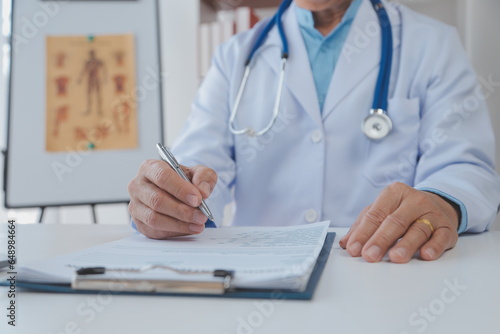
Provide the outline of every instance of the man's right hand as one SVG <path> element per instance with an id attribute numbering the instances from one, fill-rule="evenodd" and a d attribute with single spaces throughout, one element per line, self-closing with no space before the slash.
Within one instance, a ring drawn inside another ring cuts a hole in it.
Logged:
<path id="1" fill-rule="evenodd" d="M 175 172 L 166 162 L 158 160 L 148 160 L 141 164 L 137 175 L 128 185 L 128 190 L 131 198 L 129 206 L 129 211 L 139 231 L 147 237 L 155 239 L 165 239 L 177 236 L 202 233 L 207 218 L 198 208 L 202 200 L 208 198 L 217 183 L 217 175 L 214 170 L 201 165 L 190 168 L 182 166 L 185 173 L 192 180 L 192 184 L 186 181 Z"/>

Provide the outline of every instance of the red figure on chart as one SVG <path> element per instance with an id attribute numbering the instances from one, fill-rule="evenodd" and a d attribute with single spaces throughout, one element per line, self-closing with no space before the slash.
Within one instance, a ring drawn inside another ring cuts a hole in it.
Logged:
<path id="1" fill-rule="evenodd" d="M 94 95 L 97 103 L 96 109 L 98 114 L 102 115 L 102 88 L 101 90 L 102 83 L 106 81 L 107 74 L 105 65 L 103 61 L 97 58 L 94 50 L 89 51 L 89 58 L 84 65 L 84 67 L 78 80 L 78 83 L 81 83 L 85 75 L 86 78 L 87 88 L 87 109 L 85 113 L 86 115 L 90 114 Z"/>
<path id="2" fill-rule="evenodd" d="M 56 110 L 56 115 L 53 134 L 56 138 L 58 136 L 59 132 L 59 128 L 61 124 L 65 121 L 67 121 L 69 112 L 69 106 L 65 105 L 60 107 Z"/>
<path id="3" fill-rule="evenodd" d="M 63 52 L 58 52 L 56 56 L 56 67 L 61 68 L 63 68 L 65 65 L 66 59 L 67 57 L 65 53 Z"/>
<path id="4" fill-rule="evenodd" d="M 116 62 L 118 66 L 123 66 L 124 64 L 125 53 L 122 51 L 118 51 L 114 53 Z"/>
<path id="5" fill-rule="evenodd" d="M 56 88 L 57 92 L 57 96 L 61 97 L 67 95 L 67 89 L 69 82 L 69 78 L 65 76 L 60 76 L 55 79 Z"/>
<path id="6" fill-rule="evenodd" d="M 126 77 L 123 75 L 117 75 L 112 79 L 114 79 L 115 87 L 115 93 L 118 94 L 122 93 L 125 91 L 125 87 Z"/>
<path id="7" fill-rule="evenodd" d="M 113 108 L 113 117 L 115 125 L 118 130 L 118 132 L 123 133 L 121 132 L 129 133 L 130 125 L 130 118 L 131 108 L 128 102 L 126 101 L 122 101 Z"/>

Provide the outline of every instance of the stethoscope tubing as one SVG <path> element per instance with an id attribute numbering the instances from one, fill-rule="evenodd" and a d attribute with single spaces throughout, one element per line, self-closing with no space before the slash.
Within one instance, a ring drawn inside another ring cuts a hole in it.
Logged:
<path id="1" fill-rule="evenodd" d="M 262 46 L 270 31 L 275 25 L 277 25 L 280 36 L 282 43 L 282 57 L 288 57 L 289 51 L 288 43 L 287 39 L 282 23 L 282 17 L 284 13 L 290 6 L 293 0 L 284 0 L 280 5 L 277 12 L 264 28 L 257 39 L 248 56 L 245 65 L 251 64 L 250 63 L 258 49 Z"/>
<path id="2" fill-rule="evenodd" d="M 379 75 L 377 81 L 372 109 L 376 110 L 379 109 L 386 112 L 388 107 L 388 98 L 390 78 L 392 71 L 393 43 L 391 26 L 387 11 L 380 0 L 370 0 L 374 8 L 378 15 L 381 29 L 381 59 Z"/>
<path id="3" fill-rule="evenodd" d="M 240 87 L 238 91 L 234 106 L 231 112 L 229 123 L 229 129 L 233 134 L 238 135 L 260 136 L 268 132 L 272 127 L 276 121 L 279 115 L 279 110 L 281 102 L 285 77 L 285 70 L 289 53 L 288 41 L 283 27 L 282 18 L 284 13 L 290 6 L 293 0 L 284 0 L 280 5 L 277 12 L 260 33 L 245 62 L 245 69 Z M 278 90 L 273 108 L 273 115 L 267 126 L 263 129 L 257 132 L 251 128 L 235 129 L 234 124 L 241 100 L 248 81 L 252 65 L 252 61 L 257 51 L 263 44 L 274 25 L 276 25 L 282 42 L 281 65 L 281 71 L 278 86 Z M 381 0 L 370 0 L 378 17 L 381 29 L 381 57 L 380 68 L 375 89 L 372 107 L 370 114 L 366 120 L 375 114 L 382 115 L 382 118 L 388 130 L 381 138 L 376 138 L 372 137 L 364 130 L 365 134 L 371 139 L 380 139 L 386 136 L 392 129 L 392 122 L 387 113 L 389 88 L 392 69 L 393 47 L 393 40 L 390 20 L 387 12 Z"/>

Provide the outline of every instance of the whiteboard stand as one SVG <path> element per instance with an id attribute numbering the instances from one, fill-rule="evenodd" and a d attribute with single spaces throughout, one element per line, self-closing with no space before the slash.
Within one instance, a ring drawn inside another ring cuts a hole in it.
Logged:
<path id="1" fill-rule="evenodd" d="M 159 0 L 83 1 L 10 0 L 12 9 L 9 36 L 11 41 L 7 127 L 7 145 L 4 162 L 5 208 L 40 208 L 40 223 L 47 207 L 90 205 L 94 222 L 98 222 L 95 207 L 99 204 L 126 203 L 130 200 L 126 185 L 136 175 L 139 164 L 146 160 L 157 157 L 156 143 L 164 142 L 163 119 L 161 49 L 160 39 Z M 97 150 L 85 156 L 79 166 L 71 167 L 67 157 L 89 151 L 48 152 L 45 147 L 46 101 L 46 36 L 83 36 L 133 34 L 135 43 L 135 85 L 132 90 L 137 96 L 137 119 L 138 147 L 133 149 Z M 58 179 L 53 167 L 54 162 L 69 165 L 73 170 L 65 175 L 64 182 Z"/>
<path id="2" fill-rule="evenodd" d="M 93 225 L 98 223 L 96 209 L 96 204 L 90 204 L 92 212 Z M 43 223 L 44 214 L 46 209 L 46 207 L 40 207 L 40 213 L 38 222 L 39 224 Z"/>
<path id="3" fill-rule="evenodd" d="M 40 214 L 38 223 L 41 224 L 43 221 L 43 219 L 46 207 L 40 207 Z"/>
<path id="4" fill-rule="evenodd" d="M 92 215 L 93 219 L 93 223 L 96 224 L 97 224 L 96 206 L 96 204 L 91 204 Z"/>

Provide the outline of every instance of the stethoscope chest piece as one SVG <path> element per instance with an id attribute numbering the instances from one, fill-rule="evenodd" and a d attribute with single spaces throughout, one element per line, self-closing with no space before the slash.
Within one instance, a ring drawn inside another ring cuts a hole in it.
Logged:
<path id="1" fill-rule="evenodd" d="M 369 116 L 365 118 L 365 119 L 362 125 L 362 129 L 364 133 L 369 139 L 374 140 L 380 140 L 384 138 L 389 134 L 392 129 L 392 122 L 388 115 L 381 109 L 372 109 Z"/>

